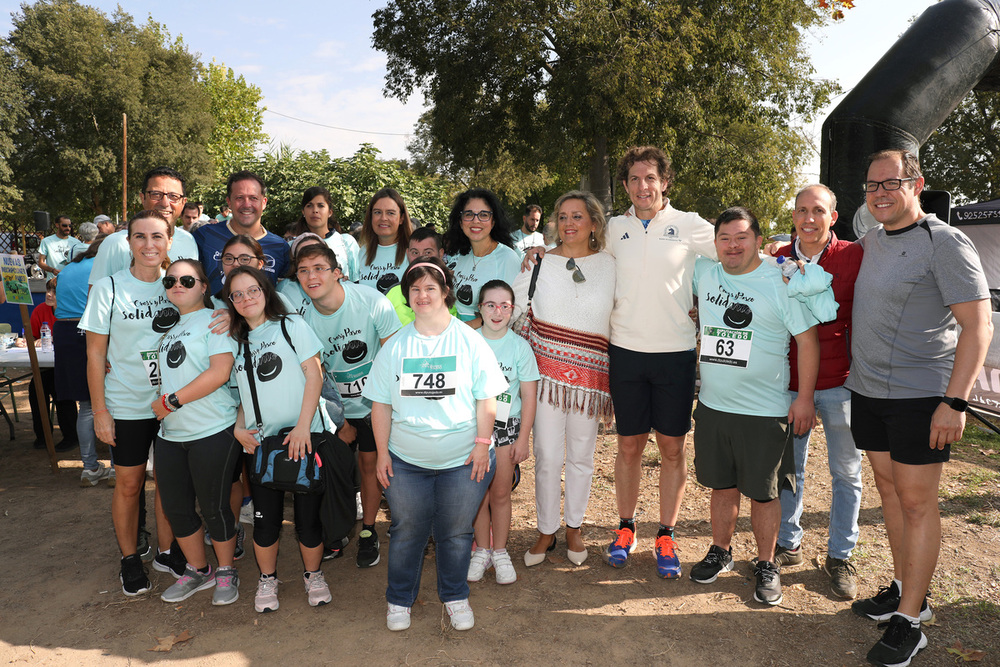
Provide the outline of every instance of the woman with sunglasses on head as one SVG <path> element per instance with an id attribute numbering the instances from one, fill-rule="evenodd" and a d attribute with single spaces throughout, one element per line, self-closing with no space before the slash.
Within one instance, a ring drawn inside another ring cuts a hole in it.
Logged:
<path id="1" fill-rule="evenodd" d="M 333 427 L 321 406 L 320 395 L 323 379 L 319 355 L 322 344 L 300 316 L 290 315 L 266 274 L 256 268 L 241 266 L 231 271 L 225 283 L 224 296 L 230 303 L 232 348 L 235 359 L 233 374 L 238 384 L 241 401 L 234 434 L 248 456 L 252 456 L 262 438 L 278 435 L 282 429 L 291 428 L 284 440 L 290 458 L 295 460 L 314 455 L 310 433 L 329 432 Z M 284 492 L 251 482 L 254 507 L 254 551 L 260 572 L 255 599 L 255 610 L 262 613 L 279 609 L 277 572 L 278 541 L 284 513 Z M 323 539 L 320 512 L 323 495 L 318 493 L 297 493 L 293 495 L 295 527 L 304 569 L 303 580 L 310 606 L 321 606 L 333 599 L 322 573 Z M 252 373 L 261 413 L 256 414 L 248 373 Z M 246 363 L 247 354 L 250 358 L 250 367 Z"/>
<path id="2" fill-rule="evenodd" d="M 378 289 L 380 293 L 385 294 L 398 283 L 407 265 L 407 252 L 409 237 L 413 230 L 412 223 L 404 201 L 399 193 L 391 188 L 385 188 L 375 193 L 368 205 L 360 237 L 362 252 L 361 265 L 355 282 Z"/>
<path id="3" fill-rule="evenodd" d="M 157 211 L 147 210 L 136 214 L 128 223 L 128 240 L 133 259 L 130 267 L 100 279 L 93 285 L 79 327 L 87 333 L 87 375 L 96 436 L 113 447 L 116 484 L 112 500 L 112 515 L 116 536 L 122 555 L 120 578 L 125 595 L 135 596 L 148 591 L 151 586 L 137 550 L 141 502 L 144 497 L 145 473 L 149 450 L 159 430 L 159 422 L 149 404 L 158 396 L 160 373 L 156 350 L 161 336 L 179 320 L 179 313 L 168 300 L 161 280 L 171 244 L 174 227 Z M 181 576 L 185 568 L 184 557 L 176 543 L 157 502 L 158 543 L 169 547 L 158 553 L 154 561 L 154 568 Z"/>
<path id="4" fill-rule="evenodd" d="M 615 259 L 604 252 L 606 224 L 599 201 L 590 193 L 571 190 L 556 201 L 552 218 L 558 233 L 557 246 L 540 262 L 535 289 L 530 304 L 532 320 L 527 339 L 535 354 L 541 378 L 534 424 L 535 487 L 538 539 L 524 556 L 525 566 L 539 565 L 555 547 L 560 520 L 561 476 L 565 462 L 565 493 L 564 508 L 568 559 L 579 566 L 589 556 L 580 530 L 589 501 L 599 421 L 610 421 L 612 414 L 608 374 L 608 341 L 615 288 Z M 527 307 L 532 272 L 526 271 L 514 280 L 515 310 Z"/>
<path id="5" fill-rule="evenodd" d="M 349 234 L 344 233 L 334 213 L 331 195 L 327 189 L 319 186 L 313 186 L 304 191 L 301 204 L 302 215 L 293 228 L 293 233 L 296 238 L 308 232 L 316 235 L 334 251 L 345 280 L 356 281 L 359 273 L 360 257 L 360 248 L 356 240 Z"/>
<path id="6" fill-rule="evenodd" d="M 215 587 L 212 600 L 213 605 L 227 605 L 238 600 L 238 577 L 233 567 L 237 538 L 236 520 L 230 503 L 231 483 L 239 458 L 240 448 L 233 435 L 238 403 L 227 387 L 233 364 L 233 352 L 229 337 L 212 333 L 209 327 L 212 317 L 212 302 L 208 295 L 208 278 L 199 262 L 183 258 L 171 264 L 162 280 L 169 299 L 181 315 L 176 324 L 163 334 L 157 349 L 161 375 L 159 394 L 150 405 L 160 421 L 160 433 L 156 440 L 154 461 L 164 509 L 187 560 L 186 572 L 160 596 L 164 602 L 179 602 L 202 590 Z M 196 509 L 196 501 L 206 522 L 218 560 L 218 569 L 213 571 L 206 558 L 202 521 Z"/>
<path id="7" fill-rule="evenodd" d="M 478 188 L 468 190 L 457 196 L 449 215 L 449 225 L 444 237 L 446 252 L 455 277 L 457 306 L 460 319 L 475 327 L 481 326 L 483 320 L 476 309 L 475 299 L 484 284 L 492 280 L 501 280 L 511 285 L 520 270 L 521 258 L 513 248 L 510 223 L 506 213 L 496 196 L 489 190 Z"/>
<path id="8" fill-rule="evenodd" d="M 372 401 L 372 425 L 376 447 L 376 476 L 383 487 L 392 512 L 388 553 L 387 627 L 397 632 L 410 626 L 410 612 L 419 590 L 425 548 L 432 533 L 435 541 L 438 593 L 456 630 L 468 630 L 474 626 L 467 579 L 471 553 L 473 519 L 493 476 L 494 455 L 492 441 L 497 397 L 509 386 L 487 342 L 448 313 L 454 301 L 454 279 L 442 260 L 432 256 L 409 265 L 401 285 L 416 319 L 388 338 L 375 360 L 361 396 Z"/>

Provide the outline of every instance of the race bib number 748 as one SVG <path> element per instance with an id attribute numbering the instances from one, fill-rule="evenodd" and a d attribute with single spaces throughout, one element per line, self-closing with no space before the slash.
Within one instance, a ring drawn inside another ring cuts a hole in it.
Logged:
<path id="1" fill-rule="evenodd" d="M 455 355 L 444 357 L 420 358 L 403 358 L 402 363 L 402 371 L 400 383 L 400 396 L 407 397 L 441 398 L 455 394 L 457 383 L 457 365 Z"/>

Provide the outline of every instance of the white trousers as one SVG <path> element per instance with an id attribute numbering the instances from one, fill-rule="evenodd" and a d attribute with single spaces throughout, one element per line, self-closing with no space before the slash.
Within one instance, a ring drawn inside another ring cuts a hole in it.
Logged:
<path id="1" fill-rule="evenodd" d="M 538 531 L 543 534 L 554 534 L 560 526 L 561 473 L 565 461 L 565 521 L 568 526 L 578 527 L 582 524 L 588 504 L 593 474 L 598 420 L 579 413 L 562 411 L 539 399 L 533 427 L 535 467 L 535 492 Z"/>

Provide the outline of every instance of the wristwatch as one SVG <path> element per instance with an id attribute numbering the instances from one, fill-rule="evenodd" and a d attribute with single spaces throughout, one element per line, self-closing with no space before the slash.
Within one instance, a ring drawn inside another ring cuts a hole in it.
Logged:
<path id="1" fill-rule="evenodd" d="M 950 397 L 946 396 L 941 399 L 941 402 L 947 404 L 954 410 L 961 412 L 966 412 L 969 406 L 968 401 L 966 400 L 955 397 Z"/>
<path id="2" fill-rule="evenodd" d="M 167 396 L 167 400 L 175 409 L 179 409 L 182 405 L 177 397 L 176 393 L 172 393 Z"/>

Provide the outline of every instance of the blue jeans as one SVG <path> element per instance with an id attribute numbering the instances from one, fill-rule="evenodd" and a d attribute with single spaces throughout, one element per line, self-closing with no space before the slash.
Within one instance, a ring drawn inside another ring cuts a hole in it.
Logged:
<path id="1" fill-rule="evenodd" d="M 96 437 L 94 427 L 94 422 L 91 401 L 79 401 L 79 408 L 76 423 L 77 434 L 80 446 L 80 454 L 85 470 L 95 470 L 98 465 L 96 446 Z"/>
<path id="2" fill-rule="evenodd" d="M 849 559 L 859 536 L 858 517 L 862 493 L 861 468 L 862 454 L 856 449 L 850 428 L 850 392 L 842 386 L 814 392 L 814 400 L 817 412 L 821 418 L 826 436 L 830 474 L 832 478 L 832 501 L 829 524 L 828 556 L 839 559 Z M 793 548 L 801 544 L 804 532 L 800 525 L 803 508 L 803 489 L 810 433 L 794 438 L 797 488 L 795 492 L 783 489 L 780 495 L 782 516 L 777 543 L 782 547 Z M 793 400 L 798 394 L 791 391 Z"/>
<path id="3" fill-rule="evenodd" d="M 424 550 L 432 533 L 435 541 L 438 596 L 443 603 L 469 598 L 467 578 L 473 538 L 473 523 L 481 502 L 494 475 L 496 454 L 490 449 L 490 469 L 481 482 L 471 480 L 472 464 L 441 470 L 432 470 L 407 463 L 390 453 L 394 475 L 385 491 L 391 513 L 390 539 L 388 553 L 388 581 L 385 598 L 391 604 L 412 607 L 418 596 L 424 559 Z"/>

